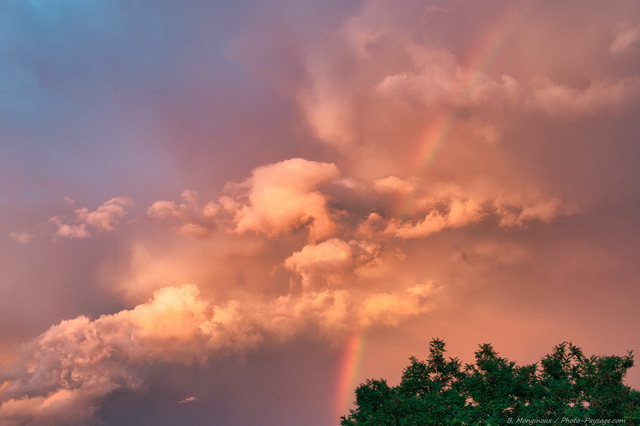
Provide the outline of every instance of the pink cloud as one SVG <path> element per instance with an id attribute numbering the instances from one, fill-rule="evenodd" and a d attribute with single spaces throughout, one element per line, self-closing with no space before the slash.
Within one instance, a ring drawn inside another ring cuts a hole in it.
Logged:
<path id="1" fill-rule="evenodd" d="M 10 232 L 9 235 L 10 238 L 19 243 L 23 244 L 27 243 L 31 241 L 35 238 L 35 235 L 31 233 L 25 232 Z"/>
<path id="2" fill-rule="evenodd" d="M 74 210 L 72 217 L 62 215 L 53 217 L 49 221 L 57 228 L 52 235 L 64 238 L 87 238 L 93 235 L 104 232 L 110 232 L 116 229 L 119 225 L 121 220 L 126 214 L 132 203 L 127 197 L 118 197 L 109 200 L 100 205 L 96 210 L 90 211 L 85 207 Z"/>
<path id="3" fill-rule="evenodd" d="M 185 404 L 198 401 L 199 399 L 195 396 L 190 396 L 178 401 L 178 404 Z"/>
<path id="4" fill-rule="evenodd" d="M 634 100 L 640 99 L 640 75 L 615 81 L 596 81 L 591 83 L 589 87 L 582 89 L 574 88 L 548 81 L 538 83 L 539 87 L 532 91 L 532 98 L 527 104 L 531 107 L 543 111 L 549 114 L 563 116 L 581 114 L 592 115 L 611 108 L 616 109 L 624 106 Z"/>
<path id="5" fill-rule="evenodd" d="M 147 212 L 147 216 L 155 220 L 168 225 L 172 229 L 182 235 L 198 237 L 209 237 L 216 227 L 215 220 L 220 208 L 215 202 L 209 202 L 201 207 L 197 201 L 197 192 L 190 190 L 186 190 L 181 194 L 185 202 L 181 204 L 177 204 L 171 201 L 157 201 L 152 204 Z"/>
<path id="6" fill-rule="evenodd" d="M 632 28 L 627 28 L 619 32 L 612 43 L 609 50 L 614 55 L 621 55 L 629 53 L 636 49 L 640 46 L 640 27 L 634 27 Z"/>

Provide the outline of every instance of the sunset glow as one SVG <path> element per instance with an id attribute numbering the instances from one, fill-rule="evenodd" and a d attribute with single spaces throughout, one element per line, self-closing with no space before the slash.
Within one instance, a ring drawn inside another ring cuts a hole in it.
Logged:
<path id="1" fill-rule="evenodd" d="M 634 0 L 548 2 L 493 0 L 408 0 L 401 5 L 387 0 L 323 1 L 139 1 L 5 1 L 0 9 L 0 392 L 0 425 L 97 424 L 333 426 L 353 406 L 355 387 L 368 378 L 385 378 L 395 386 L 409 356 L 426 357 L 430 339 L 443 338 L 452 354 L 469 363 L 480 343 L 491 343 L 500 354 L 521 364 L 536 362 L 559 342 L 571 341 L 591 354 L 621 354 L 640 349 L 640 282 L 640 3 Z M 626 383 L 640 388 L 640 369 L 633 367 Z"/>

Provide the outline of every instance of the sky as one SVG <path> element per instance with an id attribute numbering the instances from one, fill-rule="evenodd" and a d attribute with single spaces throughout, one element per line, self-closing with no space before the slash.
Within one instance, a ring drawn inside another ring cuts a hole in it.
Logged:
<path id="1" fill-rule="evenodd" d="M 640 282 L 640 3 L 634 0 L 590 1 L 354 0 L 231 0 L 178 2 L 166 0 L 2 0 L 0 8 L 0 425 L 335 425 L 352 405 L 355 387 L 368 378 L 383 378 L 396 385 L 411 355 L 426 359 L 429 340 L 444 338 L 450 355 L 470 363 L 479 344 L 490 342 L 501 355 L 522 364 L 534 363 L 562 341 L 572 341 L 588 354 L 617 355 L 640 350 Z M 634 366 L 625 380 L 639 389 L 640 371 Z"/>

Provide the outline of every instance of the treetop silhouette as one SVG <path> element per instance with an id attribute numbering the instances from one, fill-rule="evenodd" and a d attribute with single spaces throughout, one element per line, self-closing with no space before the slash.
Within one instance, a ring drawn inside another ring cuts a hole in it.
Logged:
<path id="1" fill-rule="evenodd" d="M 411 356 L 409 365 L 404 369 L 400 384 L 391 388 L 384 379 L 368 380 L 356 389 L 355 409 L 341 419 L 341 426 L 445 425 L 529 423 L 533 421 L 553 424 L 586 422 L 640 424 L 640 392 L 627 386 L 623 382 L 628 369 L 634 365 L 633 352 L 623 356 L 585 356 L 582 349 L 566 341 L 558 345 L 538 363 L 522 366 L 499 355 L 490 344 L 481 344 L 475 354 L 475 363 L 463 365 L 458 358 L 446 357 L 445 341 L 434 338 L 429 344 L 429 357 L 423 361 Z"/>

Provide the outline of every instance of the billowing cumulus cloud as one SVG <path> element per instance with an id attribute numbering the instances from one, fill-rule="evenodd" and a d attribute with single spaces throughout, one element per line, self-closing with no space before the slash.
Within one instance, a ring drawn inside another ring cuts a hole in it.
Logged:
<path id="1" fill-rule="evenodd" d="M 295 158 L 278 163 L 260 167 L 254 170 L 251 178 L 240 184 L 229 185 L 230 195 L 221 199 L 222 207 L 232 215 L 236 233 L 253 231 L 273 236 L 299 228 L 309 228 L 309 239 L 314 240 L 329 237 L 335 231 L 335 224 L 327 205 L 327 198 L 317 190 L 318 185 L 338 179 L 339 175 L 337 167 L 333 164 Z"/>
<path id="2" fill-rule="evenodd" d="M 179 288 L 168 288 L 157 292 L 152 300 L 131 310 L 103 316 L 94 321 L 84 316 L 65 321 L 52 327 L 36 339 L 23 347 L 20 364 L 3 377 L 2 394 L 3 403 L 0 407 L 0 420 L 17 424 L 76 423 L 90 422 L 97 407 L 96 401 L 115 389 L 136 386 L 140 380 L 132 366 L 155 361 L 191 362 L 204 356 L 208 347 L 215 348 L 233 346 L 226 331 L 218 332 L 226 322 L 233 322 L 235 318 L 232 306 L 214 311 L 198 297 L 197 289 L 193 285 Z M 233 342 L 239 342 L 242 336 L 238 334 L 233 337 Z"/>
<path id="3" fill-rule="evenodd" d="M 118 389 L 134 389 L 142 384 L 145 377 L 135 367 L 155 363 L 195 363 L 225 354 L 243 352 L 270 336 L 280 340 L 288 340 L 309 328 L 332 340 L 359 324 L 368 325 L 378 322 L 395 324 L 400 320 L 424 312 L 423 299 L 430 294 L 431 285 L 418 285 L 407 289 L 406 294 L 382 294 L 370 296 L 362 302 L 351 299 L 348 290 L 303 291 L 299 294 L 290 293 L 264 302 L 257 300 L 241 302 L 235 300 L 216 306 L 203 299 L 195 285 L 186 285 L 179 287 L 166 287 L 155 292 L 151 300 L 132 309 L 102 316 L 95 320 L 82 316 L 56 324 L 34 340 L 22 346 L 18 363 L 0 376 L 0 421 L 11 424 L 92 423 L 101 398 Z M 180 403 L 195 401 L 193 397 Z"/>
<path id="4" fill-rule="evenodd" d="M 208 350 L 244 346 L 255 340 L 253 332 L 238 326 L 236 308 L 231 305 L 214 310 L 199 297 L 196 286 L 185 286 L 178 288 L 167 288 L 157 292 L 152 300 L 131 310 L 103 316 L 93 321 L 85 317 L 64 321 L 48 330 L 36 339 L 23 347 L 20 364 L 3 377 L 2 394 L 3 402 L 0 408 L 0 420 L 17 424 L 76 423 L 90 423 L 97 406 L 97 400 L 116 389 L 136 386 L 141 382 L 133 366 L 149 362 L 190 362 L 208 356 Z M 229 335 L 229 328 L 234 329 L 234 336 Z"/>

